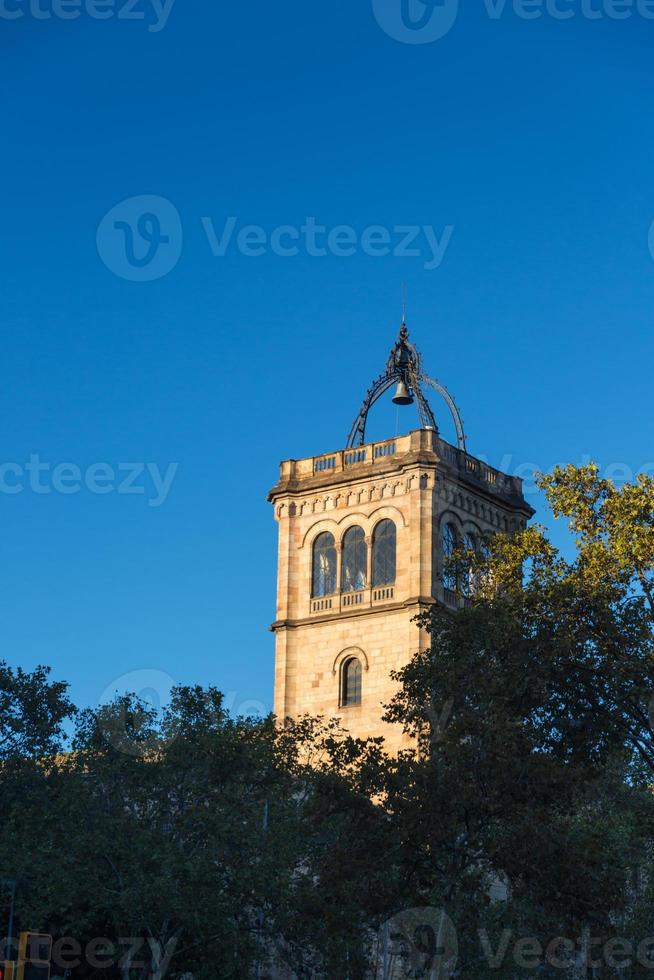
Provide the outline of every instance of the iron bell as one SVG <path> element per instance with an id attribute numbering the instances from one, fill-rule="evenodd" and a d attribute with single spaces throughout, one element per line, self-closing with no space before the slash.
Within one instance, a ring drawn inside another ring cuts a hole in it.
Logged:
<path id="1" fill-rule="evenodd" d="M 397 386 L 396 392 L 392 399 L 393 403 L 399 406 L 404 406 L 413 404 L 414 400 L 413 395 L 411 394 L 404 381 L 400 381 Z"/>

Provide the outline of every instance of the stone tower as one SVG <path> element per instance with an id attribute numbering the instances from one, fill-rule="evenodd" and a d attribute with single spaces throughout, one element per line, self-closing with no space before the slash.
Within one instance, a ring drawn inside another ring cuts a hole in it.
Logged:
<path id="1" fill-rule="evenodd" d="M 534 512 L 523 497 L 521 480 L 501 473 L 467 453 L 463 427 L 456 405 L 445 388 L 422 372 L 420 358 L 403 323 L 385 370 L 369 390 L 345 449 L 305 459 L 282 461 L 279 480 L 269 495 L 279 527 L 277 614 L 272 628 L 276 636 L 275 712 L 279 720 L 308 713 L 341 718 L 342 726 L 358 737 L 383 735 L 390 751 L 403 744 L 400 728 L 382 722 L 383 707 L 396 688 L 389 675 L 427 645 L 427 638 L 414 622 L 416 615 L 437 601 L 452 607 L 465 600 L 466 583 L 452 581 L 443 559 L 461 542 L 467 547 L 481 548 L 488 533 L 522 529 Z M 366 414 L 377 399 L 396 383 L 396 404 L 416 402 L 422 427 L 406 435 L 375 443 L 365 443 Z M 454 417 L 459 445 L 455 446 L 440 438 L 434 417 L 421 387 L 428 384 L 444 397 Z"/>

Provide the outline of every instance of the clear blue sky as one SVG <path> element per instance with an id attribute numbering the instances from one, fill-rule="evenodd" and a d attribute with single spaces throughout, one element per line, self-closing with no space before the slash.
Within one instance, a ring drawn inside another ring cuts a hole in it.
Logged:
<path id="1" fill-rule="evenodd" d="M 637 15 L 625 20 L 577 16 L 525 20 L 508 7 L 492 19 L 481 0 L 466 0 L 450 33 L 430 44 L 402 43 L 379 26 L 401 0 L 361 0 L 224 3 L 177 0 L 163 29 L 154 32 L 152 7 L 139 0 L 145 20 L 37 18 L 23 0 L 21 17 L 0 23 L 3 89 L 2 463 L 72 463 L 84 471 L 95 463 L 180 464 L 164 504 L 149 507 L 154 494 L 34 493 L 0 494 L 2 545 L 0 617 L 3 657 L 28 667 L 44 661 L 71 684 L 77 703 L 92 704 L 136 670 L 154 688 L 162 677 L 219 685 L 237 708 L 252 700 L 271 705 L 276 531 L 266 493 L 277 477 L 278 460 L 341 448 L 366 387 L 382 368 L 399 326 L 401 282 L 408 283 L 410 328 L 428 369 L 452 389 L 464 413 L 471 451 L 508 468 L 593 458 L 637 468 L 654 461 L 652 414 L 654 267 L 647 236 L 654 217 L 654 22 Z M 246 255 L 231 243 L 224 256 L 213 256 L 201 218 L 210 218 L 218 234 L 229 216 L 271 232 L 281 224 L 299 228 L 310 216 L 329 228 L 412 225 L 454 229 L 441 265 L 426 270 L 430 256 L 334 255 Z M 122 232 L 105 215 L 122 201 L 144 195 L 160 196 L 175 206 L 184 235 L 172 226 L 173 269 L 152 282 L 131 281 L 110 270 Z M 371 436 L 394 435 L 396 415 L 388 406 L 374 414 Z M 433 401 L 444 435 L 452 433 L 443 404 Z M 409 409 L 398 421 L 402 431 L 417 426 Z"/>

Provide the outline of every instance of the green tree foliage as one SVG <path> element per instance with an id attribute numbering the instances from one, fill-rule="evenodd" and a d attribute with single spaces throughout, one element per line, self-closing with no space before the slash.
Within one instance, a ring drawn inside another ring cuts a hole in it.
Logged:
<path id="1" fill-rule="evenodd" d="M 541 480 L 554 514 L 568 519 L 578 542 L 572 559 L 559 554 L 539 527 L 489 540 L 489 555 L 457 554 L 453 560 L 470 567 L 476 590 L 455 610 L 434 606 L 423 622 L 431 643 L 397 674 L 398 693 L 387 707 L 387 718 L 407 731 L 407 750 L 389 758 L 379 740 L 357 741 L 328 719 L 303 718 L 289 724 L 230 718 L 215 688 L 178 687 L 163 714 L 129 696 L 78 714 L 69 752 L 62 754 L 62 724 L 73 714 L 63 685 L 53 685 L 43 667 L 30 676 L 0 667 L 1 790 L 4 807 L 0 868 L 20 879 L 18 925 L 76 938 L 80 946 L 72 976 L 149 980 L 191 974 L 198 980 L 269 975 L 273 964 L 297 978 L 368 978 L 378 928 L 398 911 L 419 906 L 445 910 L 454 924 L 460 952 L 456 976 L 476 978 L 559 977 L 567 974 L 553 959 L 563 936 L 581 977 L 592 974 L 581 948 L 596 940 L 588 959 L 598 963 L 607 942 L 620 939 L 632 944 L 628 970 L 603 960 L 592 975 L 602 978 L 650 975 L 652 968 L 632 955 L 650 934 L 654 899 L 654 745 L 651 716 L 654 687 L 654 483 L 645 479 L 618 489 L 591 467 L 567 467 Z M 103 956 L 116 965 L 101 970 Z"/>
<path id="2" fill-rule="evenodd" d="M 434 894 L 457 922 L 474 976 L 486 976 L 477 936 L 484 921 L 547 942 L 557 936 L 579 937 L 585 928 L 607 940 L 634 929 L 634 912 L 647 897 L 633 888 L 633 880 L 651 880 L 654 762 L 651 710 L 654 682 L 651 585 L 654 562 L 654 493 L 651 480 L 619 490 L 599 478 L 596 468 L 566 468 L 542 480 L 554 513 L 567 516 L 579 536 L 575 557 L 567 562 L 536 526 L 510 538 L 497 535 L 490 543 L 490 559 L 478 567 L 479 594 L 456 614 L 436 606 L 423 622 L 431 637 L 430 647 L 397 675 L 401 688 L 388 709 L 388 718 L 403 725 L 416 744 L 396 762 L 385 802 L 414 843 L 416 892 L 428 900 Z M 488 885 L 493 880 L 507 885 L 507 901 L 488 906 Z"/>
<path id="3" fill-rule="evenodd" d="M 53 754 L 61 747 L 64 736 L 64 722 L 72 717 L 74 709 L 67 696 L 68 684 L 50 680 L 50 667 L 40 666 L 30 673 L 18 668 L 11 668 L 6 662 L 0 661 L 0 763 L 5 764 L 9 761 L 31 759 Z"/>
<path id="4" fill-rule="evenodd" d="M 64 957 L 76 977 L 99 976 L 149 980 L 191 972 L 197 977 L 242 978 L 271 961 L 286 965 L 300 977 L 312 977 L 326 966 L 335 975 L 363 975 L 364 949 L 371 917 L 385 914 L 384 896 L 392 892 L 383 855 L 390 830 L 387 818 L 346 771 L 351 759 L 361 757 L 364 748 L 341 735 L 335 725 L 307 719 L 280 731 L 268 720 L 230 719 L 220 693 L 213 688 L 179 687 L 161 716 L 130 695 L 79 715 L 70 753 L 41 763 L 30 807 L 14 806 L 10 833 L 0 846 L 0 853 L 20 878 L 18 913 L 20 927 L 46 929 L 56 936 L 74 937 L 85 950 L 95 939 L 105 937 L 91 959 L 109 960 L 117 965 L 101 972 L 84 954 Z"/>
<path id="5" fill-rule="evenodd" d="M 50 669 L 41 665 L 32 672 L 10 667 L 6 662 L 0 662 L 0 800 L 2 815 L 0 835 L 0 878 L 18 880 L 21 888 L 25 887 L 25 879 L 21 878 L 22 864 L 17 854 L 18 842 L 24 838 L 25 828 L 37 814 L 39 831 L 43 825 L 49 803 L 43 776 L 45 770 L 65 744 L 65 725 L 72 720 L 74 709 L 67 695 L 67 684 L 50 680 Z M 8 924 L 8 894 L 0 892 L 7 901 L 0 904 L 0 925 L 5 937 Z"/>

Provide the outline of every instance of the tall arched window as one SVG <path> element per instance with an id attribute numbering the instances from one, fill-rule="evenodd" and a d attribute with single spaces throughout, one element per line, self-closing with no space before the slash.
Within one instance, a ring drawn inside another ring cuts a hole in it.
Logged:
<path id="1" fill-rule="evenodd" d="M 346 660 L 343 664 L 341 670 L 341 681 L 340 706 L 361 705 L 362 691 L 362 665 L 358 658 L 353 657 Z"/>
<path id="2" fill-rule="evenodd" d="M 349 529 L 344 536 L 343 542 L 341 588 L 343 592 L 360 591 L 366 587 L 367 564 L 367 547 L 363 529 L 357 526 Z"/>
<path id="3" fill-rule="evenodd" d="M 372 587 L 394 584 L 396 576 L 396 527 L 393 521 L 386 519 L 379 522 L 376 526 L 373 533 L 372 556 Z"/>
<path id="4" fill-rule="evenodd" d="M 315 540 L 313 546 L 312 591 L 312 596 L 317 597 L 331 595 L 336 592 L 336 552 L 334 536 L 328 532 L 322 532 Z"/>
<path id="5" fill-rule="evenodd" d="M 463 594 L 468 597 L 474 594 L 477 588 L 477 575 L 471 560 L 467 560 L 462 568 L 461 583 Z M 478 541 L 476 535 L 469 531 L 465 533 L 463 540 L 463 546 L 466 551 L 474 554 L 478 554 Z"/>
<path id="6" fill-rule="evenodd" d="M 464 534 L 464 548 L 469 551 L 477 553 L 477 539 L 475 534 L 469 531 Z"/>
<path id="7" fill-rule="evenodd" d="M 444 587 L 452 591 L 456 591 L 457 583 L 456 569 L 453 567 L 452 558 L 457 547 L 457 534 L 455 526 L 451 523 L 447 523 L 443 526 L 442 533 L 442 554 L 443 564 L 442 579 Z"/>
<path id="8" fill-rule="evenodd" d="M 486 536 L 480 536 L 478 540 L 478 553 L 482 562 L 487 564 L 491 556 L 490 547 Z M 481 571 L 478 577 L 478 584 L 488 581 L 490 574 L 488 567 L 484 567 Z"/>

